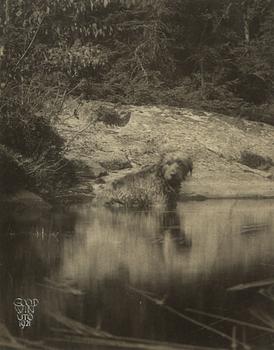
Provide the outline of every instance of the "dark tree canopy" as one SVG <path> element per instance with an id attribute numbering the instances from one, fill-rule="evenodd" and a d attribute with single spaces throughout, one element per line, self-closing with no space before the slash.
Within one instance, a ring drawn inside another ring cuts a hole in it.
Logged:
<path id="1" fill-rule="evenodd" d="M 0 44 L 1 86 L 5 86 L 12 81 L 26 85 L 31 83 L 41 89 L 73 90 L 73 94 L 80 94 L 84 97 L 94 99 L 106 99 L 114 102 L 133 103 L 162 103 L 185 106 L 191 103 L 195 106 L 235 114 L 241 114 L 262 105 L 272 103 L 274 62 L 273 28 L 274 24 L 274 6 L 271 0 L 90 0 L 3 0 L 0 5 Z"/>

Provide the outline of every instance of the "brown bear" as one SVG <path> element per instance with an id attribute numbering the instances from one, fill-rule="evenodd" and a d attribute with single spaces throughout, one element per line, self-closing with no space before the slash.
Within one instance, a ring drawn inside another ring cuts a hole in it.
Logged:
<path id="1" fill-rule="evenodd" d="M 186 178 L 188 174 L 192 175 L 193 165 L 192 159 L 177 155 L 168 155 L 161 158 L 161 159 L 158 163 L 144 167 L 136 172 L 127 175 L 117 180 L 112 183 L 112 189 L 108 193 L 107 197 L 111 197 L 107 204 L 112 206 L 113 202 L 116 205 L 130 207 L 149 207 L 158 203 L 156 202 L 165 202 L 168 206 L 176 204 L 181 184 Z"/>

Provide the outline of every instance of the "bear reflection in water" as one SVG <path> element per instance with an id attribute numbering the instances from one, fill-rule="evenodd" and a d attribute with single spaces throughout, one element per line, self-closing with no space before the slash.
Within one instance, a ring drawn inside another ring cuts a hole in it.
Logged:
<path id="1" fill-rule="evenodd" d="M 125 263 L 120 263 L 118 267 L 115 267 L 101 279 L 91 282 L 90 292 L 85 295 L 86 301 L 83 302 L 89 304 L 84 308 L 85 322 L 94 326 L 99 330 L 107 331 L 113 334 L 121 336 L 126 335 L 132 332 L 137 336 L 143 336 L 141 329 L 133 328 L 144 323 L 145 312 L 140 305 L 140 298 L 136 297 L 136 294 L 131 291 L 129 287 L 132 283 L 130 272 L 130 267 Z M 187 254 L 191 251 L 192 243 L 191 238 L 187 236 L 181 225 L 180 218 L 176 210 L 170 210 L 162 213 L 158 218 L 160 222 L 158 234 L 151 243 L 159 246 L 156 250 L 152 248 L 154 252 L 157 251 L 157 256 L 161 257 L 162 263 L 167 269 L 172 268 L 173 263 L 176 259 L 176 254 Z M 134 314 L 134 323 L 131 315 Z M 88 310 L 93 310 L 91 314 Z"/>
<path id="2" fill-rule="evenodd" d="M 186 233 L 184 229 L 181 224 L 180 217 L 175 209 L 163 212 L 161 219 L 160 242 L 164 244 L 164 245 L 172 243 L 176 250 L 184 252 L 192 247 L 192 239 Z"/>
<path id="3" fill-rule="evenodd" d="M 182 253 L 188 251 L 192 246 L 192 240 L 191 236 L 187 234 L 185 230 L 184 225 L 177 211 L 176 206 L 176 202 L 174 201 L 169 203 L 169 205 L 165 211 L 161 212 L 158 218 L 159 222 L 159 229 L 156 236 L 150 238 L 152 244 L 156 244 L 162 246 L 167 244 L 171 244 L 175 248 L 177 252 L 181 251 Z"/>

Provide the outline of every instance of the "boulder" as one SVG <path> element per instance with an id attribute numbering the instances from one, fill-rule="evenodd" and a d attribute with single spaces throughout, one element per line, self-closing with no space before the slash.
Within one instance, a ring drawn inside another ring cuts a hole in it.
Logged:
<path id="1" fill-rule="evenodd" d="M 95 179 L 99 178 L 108 174 L 107 170 L 101 165 L 98 162 L 87 159 L 83 160 L 85 161 L 81 160 L 75 161 L 77 170 L 76 173 L 78 178 L 81 179 Z"/>
<path id="2" fill-rule="evenodd" d="M 131 112 L 129 111 L 124 111 L 118 112 L 116 109 L 104 106 L 101 106 L 96 110 L 97 116 L 95 120 L 97 122 L 102 122 L 107 125 L 114 126 L 124 127 L 129 121 L 131 116 Z"/>

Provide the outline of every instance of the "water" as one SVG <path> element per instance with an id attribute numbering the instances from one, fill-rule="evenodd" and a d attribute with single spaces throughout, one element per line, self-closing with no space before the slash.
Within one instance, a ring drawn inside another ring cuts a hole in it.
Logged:
<path id="1" fill-rule="evenodd" d="M 167 305 L 197 320 L 232 335 L 232 325 L 186 311 L 187 308 L 214 313 L 260 324 L 250 313 L 250 309 L 263 307 L 271 311 L 272 304 L 255 289 L 241 292 L 228 292 L 227 288 L 242 283 L 274 277 L 274 200 L 211 200 L 203 202 L 191 202 L 179 204 L 176 209 L 168 211 L 155 210 L 146 212 L 111 211 L 86 205 L 48 212 L 3 207 L 0 216 L 0 318 L 14 335 L 38 339 L 52 336 L 54 330 L 58 325 L 47 313 L 58 313 L 116 335 L 190 344 L 228 347 L 230 342 L 200 327 L 178 317 L 146 297 L 161 300 Z M 23 331 L 19 329 L 13 302 L 16 297 L 39 299 L 40 303 L 35 313 L 32 326 Z M 256 348 L 270 349 L 274 341 L 269 334 L 237 327 L 237 339 L 241 339 L 244 332 L 247 343 L 254 344 Z"/>

